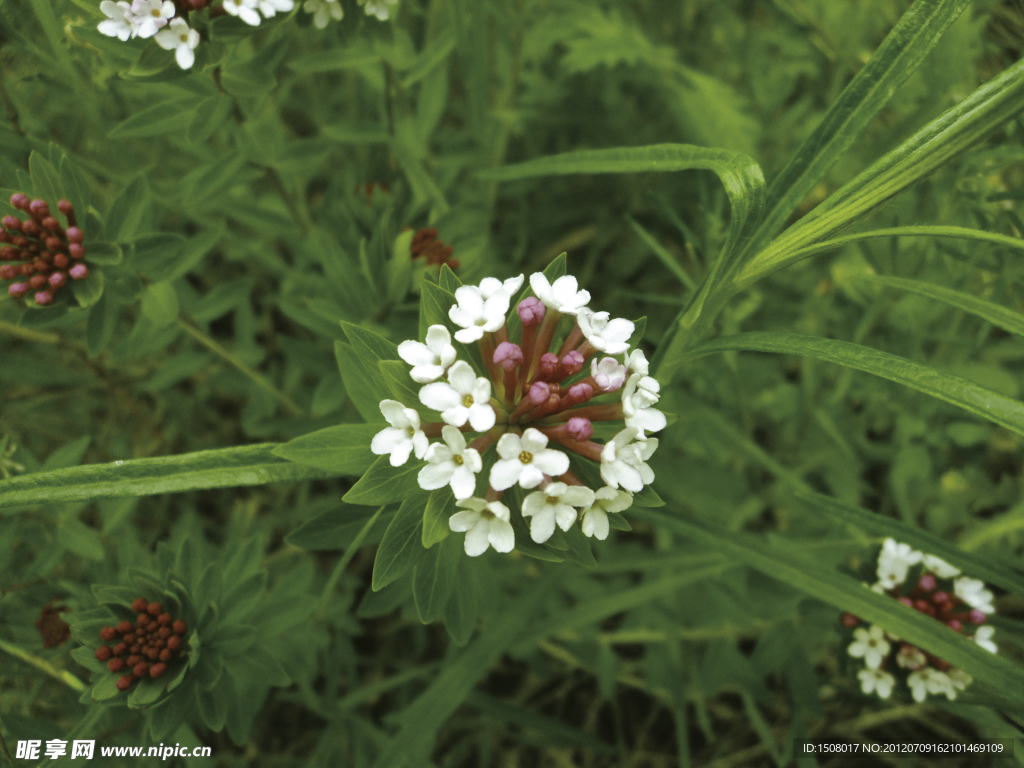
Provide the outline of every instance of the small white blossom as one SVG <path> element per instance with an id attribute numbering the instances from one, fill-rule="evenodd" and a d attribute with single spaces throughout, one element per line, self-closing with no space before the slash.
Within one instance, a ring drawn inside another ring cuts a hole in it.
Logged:
<path id="1" fill-rule="evenodd" d="M 258 0 L 258 6 L 260 11 L 266 18 L 270 18 L 274 16 L 279 12 L 284 13 L 290 12 L 295 6 L 293 0 Z"/>
<path id="2" fill-rule="evenodd" d="M 375 435 L 371 443 L 371 451 L 377 455 L 390 454 L 390 464 L 396 467 L 406 464 L 410 454 L 414 453 L 417 459 L 423 459 L 428 449 L 429 441 L 425 434 L 420 428 L 420 418 L 416 411 L 405 407 L 398 401 L 387 399 L 380 402 L 380 409 L 390 426 Z"/>
<path id="3" fill-rule="evenodd" d="M 649 375 L 649 364 L 642 350 L 636 349 L 625 354 L 624 362 L 630 373 L 638 373 L 644 376 Z"/>
<path id="4" fill-rule="evenodd" d="M 532 517 L 531 526 L 531 537 L 535 543 L 544 543 L 550 538 L 554 531 L 556 523 L 563 530 L 568 530 L 577 519 L 576 507 L 590 506 L 594 500 L 594 493 L 591 489 L 581 486 L 570 486 L 561 482 L 551 482 L 542 490 L 530 494 L 523 500 L 522 513 L 524 517 Z"/>
<path id="5" fill-rule="evenodd" d="M 988 625 L 984 625 L 977 628 L 974 634 L 971 638 L 977 645 L 991 653 L 998 653 L 998 648 L 991 638 L 994 633 L 994 627 Z"/>
<path id="6" fill-rule="evenodd" d="M 890 698 L 893 688 L 896 679 L 890 674 L 881 670 L 868 668 L 858 672 L 858 677 L 860 681 L 862 690 L 864 694 L 871 694 L 874 690 L 880 698 L 885 699 Z"/>
<path id="7" fill-rule="evenodd" d="M 945 673 L 930 667 L 912 672 L 907 679 L 907 683 L 911 690 L 914 700 L 920 703 L 924 701 L 927 694 L 938 695 L 946 695 L 949 700 L 954 700 L 957 695 L 957 690 L 949 676 Z"/>
<path id="8" fill-rule="evenodd" d="M 664 413 L 652 407 L 660 398 L 660 386 L 656 379 L 638 374 L 633 374 L 628 379 L 622 393 L 623 414 L 626 425 L 637 429 L 637 438 L 641 440 L 646 439 L 646 432 L 659 432 L 667 426 L 667 419 Z"/>
<path id="9" fill-rule="evenodd" d="M 326 28 L 331 19 L 339 21 L 343 18 L 344 13 L 339 0 L 305 0 L 303 7 L 304 11 L 314 15 L 313 22 L 318 29 L 322 29 Z"/>
<path id="10" fill-rule="evenodd" d="M 634 322 L 620 318 L 611 319 L 608 312 L 596 312 L 582 307 L 577 314 L 577 321 L 584 336 L 592 347 L 607 354 L 614 355 L 626 352 L 629 347 L 629 340 L 635 329 Z"/>
<path id="11" fill-rule="evenodd" d="M 222 6 L 228 13 L 239 18 L 246 23 L 252 26 L 258 26 L 261 22 L 261 17 L 256 11 L 258 0 L 224 0 Z"/>
<path id="12" fill-rule="evenodd" d="M 430 445 L 425 456 L 427 463 L 418 473 L 418 483 L 424 490 L 434 490 L 450 484 L 456 499 L 466 499 L 473 495 L 476 483 L 475 476 L 482 468 L 482 462 L 479 452 L 472 448 L 468 448 L 461 432 L 454 426 L 444 426 L 441 431 L 445 445 L 435 443 Z"/>
<path id="13" fill-rule="evenodd" d="M 940 578 L 951 578 L 960 575 L 961 571 L 960 569 L 948 563 L 937 556 L 924 554 L 923 557 L 923 562 L 925 570 Z"/>
<path id="14" fill-rule="evenodd" d="M 520 486 L 527 489 L 536 487 L 542 482 L 545 474 L 552 477 L 564 474 L 569 468 L 569 458 L 562 452 L 547 448 L 548 437 L 534 428 L 527 428 L 521 437 L 514 433 L 505 433 L 497 442 L 497 452 L 500 458 L 493 466 L 490 473 L 490 485 L 496 490 L 506 490 L 518 482 Z"/>
<path id="15" fill-rule="evenodd" d="M 561 276 L 551 284 L 543 273 L 533 273 L 530 278 L 530 284 L 534 293 L 547 308 L 553 309 L 564 314 L 575 315 L 590 302 L 590 293 L 585 290 L 579 290 L 576 278 L 570 275 Z"/>
<path id="16" fill-rule="evenodd" d="M 175 51 L 175 58 L 180 68 L 185 69 L 191 68 L 194 63 L 195 57 L 194 50 L 200 42 L 200 37 L 198 32 L 190 28 L 185 20 L 180 18 L 174 18 L 169 25 L 156 34 L 155 40 L 163 49 Z"/>
<path id="17" fill-rule="evenodd" d="M 641 443 L 630 443 L 639 432 L 635 427 L 628 427 L 620 432 L 611 440 L 606 443 L 601 454 L 601 477 L 611 488 L 617 488 L 621 485 L 624 489 L 635 493 L 641 491 L 644 485 L 654 481 L 654 471 L 645 463 L 655 451 L 659 441 L 653 438 Z"/>
<path id="18" fill-rule="evenodd" d="M 591 375 L 601 392 L 613 392 L 621 388 L 625 382 L 627 373 L 627 367 L 619 363 L 615 358 L 605 357 L 599 361 L 597 355 L 591 359 Z"/>
<path id="19" fill-rule="evenodd" d="M 455 339 L 464 344 L 476 341 L 483 337 L 484 333 L 497 331 L 505 325 L 510 299 L 503 291 L 496 292 L 487 300 L 477 286 L 460 286 L 455 293 L 457 304 L 449 308 L 449 318 L 462 329 L 455 333 Z"/>
<path id="20" fill-rule="evenodd" d="M 386 21 L 389 17 L 392 9 L 397 6 L 399 0 L 358 0 L 361 5 L 365 4 L 365 14 L 374 16 L 381 21 Z"/>
<path id="21" fill-rule="evenodd" d="M 456 513 L 449 518 L 449 526 L 452 531 L 466 533 L 464 545 L 467 555 L 474 557 L 483 554 L 490 544 L 497 552 L 508 553 L 514 548 L 514 532 L 510 522 L 510 510 L 499 501 L 488 502 L 475 496 L 457 502 L 457 506 L 462 507 L 463 511 Z"/>
<path id="22" fill-rule="evenodd" d="M 918 648 L 908 644 L 903 644 L 896 656 L 896 663 L 902 668 L 912 670 L 918 670 L 924 668 L 928 663 L 926 655 Z"/>
<path id="23" fill-rule="evenodd" d="M 502 281 L 496 278 L 490 277 L 484 278 L 478 286 L 481 294 L 485 301 L 502 294 L 508 297 L 510 303 L 515 293 L 519 291 L 524 281 L 524 275 L 522 275 Z"/>
<path id="24" fill-rule="evenodd" d="M 100 5 L 100 10 L 110 18 L 98 24 L 98 31 L 107 36 L 116 37 L 125 42 L 136 33 L 136 26 L 130 4 L 122 0 L 116 3 L 111 0 L 103 0 Z"/>
<path id="25" fill-rule="evenodd" d="M 419 395 L 421 402 L 428 407 L 441 413 L 442 419 L 448 424 L 458 427 L 465 425 L 468 421 L 474 431 L 483 432 L 494 426 L 496 418 L 495 412 L 489 401 L 491 394 L 491 382 L 483 377 L 477 377 L 471 366 L 464 361 L 458 361 L 449 369 L 447 382 L 435 382 L 422 387 Z"/>
<path id="26" fill-rule="evenodd" d="M 878 669 L 884 657 L 889 653 L 890 645 L 886 639 L 884 629 L 877 625 L 872 625 L 869 629 L 859 628 L 854 631 L 855 641 L 848 646 L 848 654 L 855 658 L 864 658 L 867 667 L 871 669 Z"/>
<path id="27" fill-rule="evenodd" d="M 968 685 L 973 682 L 973 678 L 967 673 L 959 669 L 953 668 L 946 673 L 949 678 L 951 683 L 954 688 L 960 691 L 965 690 Z"/>
<path id="28" fill-rule="evenodd" d="M 883 543 L 883 548 L 879 555 L 877 570 L 878 582 L 887 590 L 903 583 L 911 566 L 921 561 L 923 557 L 921 552 L 913 550 L 909 545 L 897 542 L 891 538 L 886 538 Z"/>
<path id="29" fill-rule="evenodd" d="M 451 342 L 451 335 L 444 325 L 431 325 L 426 332 L 426 344 L 411 340 L 403 341 L 398 347 L 398 354 L 407 363 L 413 366 L 409 376 L 418 383 L 425 384 L 439 379 L 456 360 L 457 352 Z"/>
<path id="30" fill-rule="evenodd" d="M 618 513 L 626 510 L 632 505 L 633 499 L 632 494 L 605 486 L 597 491 L 592 506 L 583 511 L 581 527 L 583 533 L 588 537 L 593 536 L 600 540 L 608 539 L 609 530 L 608 513 Z"/>
<path id="31" fill-rule="evenodd" d="M 985 589 L 985 583 L 980 580 L 962 576 L 954 581 L 954 594 L 973 608 L 980 610 L 986 614 L 996 612 L 992 603 L 994 597 L 992 593 Z"/>
<path id="32" fill-rule="evenodd" d="M 175 5 L 169 0 L 134 0 L 131 7 L 133 17 L 132 24 L 136 29 L 135 33 L 139 38 L 151 38 L 175 16 Z"/>

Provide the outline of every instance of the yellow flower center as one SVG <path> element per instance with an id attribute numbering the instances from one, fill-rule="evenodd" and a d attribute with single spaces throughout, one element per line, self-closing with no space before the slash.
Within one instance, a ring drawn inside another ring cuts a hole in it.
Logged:
<path id="1" fill-rule="evenodd" d="M 457 454 L 452 457 L 452 462 L 459 466 L 463 465 L 464 461 L 462 456 Z"/>
<path id="2" fill-rule="evenodd" d="M 466 394 L 462 401 L 463 406 L 467 408 L 471 407 L 475 403 L 474 399 L 472 395 Z"/>
<path id="3" fill-rule="evenodd" d="M 524 464 L 530 464 L 533 458 L 532 454 L 526 451 L 522 451 L 519 456 L 519 460 Z"/>

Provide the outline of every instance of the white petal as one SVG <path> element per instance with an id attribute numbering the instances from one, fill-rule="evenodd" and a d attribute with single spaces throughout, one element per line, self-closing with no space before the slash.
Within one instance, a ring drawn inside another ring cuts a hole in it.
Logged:
<path id="1" fill-rule="evenodd" d="M 467 328 L 463 328 L 455 333 L 456 340 L 464 344 L 470 344 L 482 338 L 485 330 L 482 327 L 474 325 Z"/>
<path id="2" fill-rule="evenodd" d="M 165 50 L 170 50 L 175 48 L 177 44 L 177 35 L 169 29 L 165 28 L 156 34 L 154 38 L 155 42 L 162 48 Z"/>
<path id="3" fill-rule="evenodd" d="M 493 466 L 490 472 L 489 479 L 489 483 L 495 490 L 504 491 L 516 484 L 524 466 L 517 458 L 498 460 Z"/>
<path id="4" fill-rule="evenodd" d="M 476 404 L 469 409 L 469 421 L 472 429 L 478 432 L 483 432 L 492 428 L 496 421 L 496 414 L 492 407 L 488 404 Z"/>
<path id="5" fill-rule="evenodd" d="M 519 477 L 519 483 L 521 487 L 527 489 L 536 487 L 544 480 L 544 475 L 542 471 L 532 464 L 524 465 Z"/>
<path id="6" fill-rule="evenodd" d="M 448 372 L 448 382 L 461 396 L 472 395 L 477 376 L 470 365 L 464 361 L 459 361 L 452 365 Z"/>
<path id="7" fill-rule="evenodd" d="M 466 536 L 464 545 L 467 555 L 473 557 L 481 555 L 487 550 L 489 543 L 489 526 L 485 521 L 481 521 L 468 532 Z"/>
<path id="8" fill-rule="evenodd" d="M 377 455 L 383 455 L 390 454 L 396 446 L 407 440 L 407 436 L 404 430 L 392 427 L 388 427 L 375 435 L 371 442 L 371 451 Z"/>
<path id="9" fill-rule="evenodd" d="M 442 438 L 453 454 L 462 454 L 466 449 L 466 443 L 465 438 L 459 429 L 452 426 L 446 426 L 442 428 Z"/>
<path id="10" fill-rule="evenodd" d="M 531 275 L 530 280 L 530 284 L 533 291 L 537 298 L 549 308 L 555 308 L 555 299 L 549 282 L 544 274 L 538 272 Z"/>
<path id="11" fill-rule="evenodd" d="M 548 441 L 548 437 L 535 428 L 527 428 L 524 432 L 521 441 L 521 450 L 534 454 L 544 449 L 547 445 Z"/>
<path id="12" fill-rule="evenodd" d="M 548 506 L 545 511 L 533 517 L 531 524 L 531 537 L 535 543 L 544 543 L 550 538 L 554 531 L 555 525 L 554 511 Z"/>
<path id="13" fill-rule="evenodd" d="M 445 410 L 441 412 L 442 420 L 447 424 L 456 427 L 460 427 L 466 424 L 469 417 L 469 409 L 460 404 L 454 407 Z"/>
<path id="14" fill-rule="evenodd" d="M 525 517 L 532 517 L 542 512 L 547 506 L 547 492 L 537 491 L 526 496 L 523 501 L 522 506 L 522 515 Z"/>
<path id="15" fill-rule="evenodd" d="M 428 365 L 434 364 L 436 356 L 426 345 L 416 341 L 410 340 L 405 340 L 398 347 L 398 355 L 407 363 L 414 366 Z"/>
<path id="16" fill-rule="evenodd" d="M 559 451 L 551 449 L 545 449 L 533 454 L 533 466 L 544 473 L 553 477 L 561 475 L 568 471 L 569 467 L 569 459 L 567 455 Z"/>
<path id="17" fill-rule="evenodd" d="M 496 520 L 490 521 L 488 536 L 489 541 L 491 545 L 497 552 L 506 553 L 513 550 L 515 542 L 514 531 L 510 523 L 504 520 Z"/>
<path id="18" fill-rule="evenodd" d="M 402 466 L 406 463 L 413 448 L 413 444 L 412 440 L 407 439 L 395 446 L 391 453 L 390 460 L 390 464 L 394 467 Z"/>
<path id="19" fill-rule="evenodd" d="M 419 396 L 421 403 L 433 410 L 441 412 L 461 404 L 460 394 L 446 382 L 434 382 L 426 385 L 420 389 Z"/>
<path id="20" fill-rule="evenodd" d="M 403 427 L 408 426 L 405 413 L 405 406 L 398 401 L 390 399 L 385 399 L 380 402 L 379 407 L 386 421 L 394 427 Z"/>
<path id="21" fill-rule="evenodd" d="M 423 459 L 429 447 L 429 441 L 424 432 L 418 430 L 413 434 L 412 442 L 414 453 L 417 459 Z"/>
<path id="22" fill-rule="evenodd" d="M 563 531 L 567 531 L 577 521 L 577 513 L 575 509 L 567 504 L 560 504 L 555 506 L 555 519 L 557 524 Z"/>
<path id="23" fill-rule="evenodd" d="M 583 533 L 588 537 L 593 536 L 600 540 L 606 540 L 609 532 L 609 524 L 606 512 L 595 506 L 586 512 L 583 518 L 581 528 Z"/>
<path id="24" fill-rule="evenodd" d="M 475 475 L 466 465 L 456 467 L 455 471 L 451 474 L 450 485 L 457 500 L 471 497 L 475 490 Z"/>
<path id="25" fill-rule="evenodd" d="M 496 447 L 498 455 L 503 459 L 514 459 L 518 461 L 518 456 L 524 449 L 522 442 L 518 434 L 510 433 L 504 433 L 499 440 Z"/>
<path id="26" fill-rule="evenodd" d="M 435 381 L 443 375 L 445 370 L 441 365 L 422 365 L 414 367 L 410 372 L 410 376 L 416 383 L 425 384 Z"/>
<path id="27" fill-rule="evenodd" d="M 440 355 L 445 348 L 450 345 L 451 339 L 450 333 L 444 325 L 436 324 L 428 327 L 426 338 L 426 345 L 434 355 Z"/>
<path id="28" fill-rule="evenodd" d="M 417 478 L 419 486 L 426 490 L 435 490 L 443 487 L 448 484 L 453 473 L 454 465 L 448 462 L 436 464 L 430 463 L 423 467 L 420 471 Z"/>
<path id="29" fill-rule="evenodd" d="M 468 447 L 463 453 L 464 466 L 468 467 L 472 472 L 477 473 L 482 469 L 482 459 L 478 451 Z"/>
<path id="30" fill-rule="evenodd" d="M 589 506 L 593 504 L 595 499 L 595 494 L 591 489 L 583 486 L 570 486 L 561 496 L 562 501 L 567 504 L 578 507 Z"/>

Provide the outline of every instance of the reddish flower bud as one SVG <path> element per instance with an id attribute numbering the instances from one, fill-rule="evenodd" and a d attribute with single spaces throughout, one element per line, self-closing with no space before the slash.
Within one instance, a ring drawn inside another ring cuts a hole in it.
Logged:
<path id="1" fill-rule="evenodd" d="M 88 267 L 85 264 L 79 263 L 71 267 L 69 274 L 73 280 L 82 280 L 88 277 L 89 273 Z"/>
<path id="2" fill-rule="evenodd" d="M 123 639 L 126 644 L 131 645 L 136 642 L 136 637 L 134 633 L 128 633 L 123 636 Z"/>
<path id="3" fill-rule="evenodd" d="M 135 654 L 131 655 L 127 658 L 126 662 L 128 667 L 133 667 L 142 661 L 141 655 Z"/>
<path id="4" fill-rule="evenodd" d="M 968 621 L 973 624 L 977 625 L 984 624 L 987 620 L 987 615 L 982 611 L 978 609 L 972 609 L 968 615 Z"/>
<path id="5" fill-rule="evenodd" d="M 957 632 L 962 632 L 963 628 L 963 624 L 959 620 L 953 619 L 946 622 L 946 626 L 947 626 Z"/>
<path id="6" fill-rule="evenodd" d="M 164 612 L 157 617 L 157 623 L 162 627 L 166 626 L 172 623 L 173 618 L 170 613 Z"/>
<path id="7" fill-rule="evenodd" d="M 560 362 L 559 374 L 561 378 L 568 376 L 574 375 L 580 371 L 584 365 L 585 359 L 579 351 L 575 350 L 571 350 L 564 356 Z"/>
<path id="8" fill-rule="evenodd" d="M 550 394 L 549 386 L 543 382 L 535 382 L 529 389 L 528 397 L 530 402 L 535 405 L 539 405 L 547 401 Z"/>
<path id="9" fill-rule="evenodd" d="M 73 259 L 81 259 L 85 257 L 86 253 L 86 249 L 83 245 L 76 243 L 71 243 L 68 247 L 68 251 Z"/>
<path id="10" fill-rule="evenodd" d="M 167 648 L 171 651 L 175 651 L 179 649 L 182 645 L 182 641 L 180 636 L 175 635 L 167 638 Z"/>
<path id="11" fill-rule="evenodd" d="M 148 604 L 147 611 L 151 616 L 156 617 L 163 613 L 163 606 L 157 602 L 153 602 Z"/>
<path id="12" fill-rule="evenodd" d="M 57 207 L 60 212 L 66 215 L 70 215 L 74 214 L 74 208 L 72 204 L 68 199 L 62 199 L 58 201 Z"/>
<path id="13" fill-rule="evenodd" d="M 537 375 L 537 378 L 541 380 L 550 380 L 555 374 L 558 368 L 559 361 L 556 355 L 552 353 L 546 353 L 542 355 Z"/>
<path id="14" fill-rule="evenodd" d="M 930 616 L 936 616 L 936 610 L 931 603 L 925 600 L 920 599 L 913 602 L 913 607 L 918 611 Z"/>
<path id="15" fill-rule="evenodd" d="M 855 627 L 860 623 L 860 619 L 856 616 L 849 613 L 845 613 L 842 617 L 842 622 L 843 626 L 847 628 L 851 628 Z"/>
<path id="16" fill-rule="evenodd" d="M 44 275 L 36 274 L 29 280 L 29 284 L 31 288 L 36 289 L 40 289 L 47 285 L 47 279 Z"/>
<path id="17" fill-rule="evenodd" d="M 100 632 L 100 636 L 102 640 L 107 641 L 113 640 L 116 636 L 116 630 L 113 626 L 108 626 L 103 628 Z"/>
<path id="18" fill-rule="evenodd" d="M 84 241 L 85 235 L 82 230 L 75 226 L 71 226 L 66 231 L 67 238 L 71 243 L 80 244 Z"/>
<path id="19" fill-rule="evenodd" d="M 17 275 L 17 270 L 11 265 L 5 264 L 0 266 L 0 279 L 7 280 L 13 280 Z"/>
<path id="20" fill-rule="evenodd" d="M 130 675 L 124 675 L 117 681 L 116 686 L 119 690 L 124 691 L 131 687 L 135 679 Z"/>
<path id="21" fill-rule="evenodd" d="M 14 216 L 9 215 L 0 219 L 0 223 L 8 230 L 20 232 L 22 228 L 22 222 Z"/>
<path id="22" fill-rule="evenodd" d="M 575 417 L 568 420 L 566 426 L 566 430 L 573 439 L 580 442 L 587 441 L 592 437 L 594 432 L 592 424 L 590 420 L 582 417 Z"/>
<path id="23" fill-rule="evenodd" d="M 536 297 L 527 297 L 520 302 L 516 309 L 516 311 L 524 327 L 536 325 L 542 321 L 546 311 L 545 305 Z"/>
<path id="24" fill-rule="evenodd" d="M 44 200 L 36 199 L 29 204 L 29 211 L 34 217 L 43 218 L 49 215 L 50 212 L 47 204 Z"/>
<path id="25" fill-rule="evenodd" d="M 165 639 L 169 638 L 172 634 L 172 629 L 168 626 L 162 626 L 159 630 L 158 634 L 160 638 Z"/>
<path id="26" fill-rule="evenodd" d="M 167 668 L 166 664 L 158 663 L 153 665 L 150 669 L 150 674 L 151 678 L 158 678 L 162 676 L 165 672 Z"/>
<path id="27" fill-rule="evenodd" d="M 27 235 L 35 237 L 40 233 L 41 229 L 40 225 L 34 221 L 25 221 L 22 226 L 22 232 Z"/>
<path id="28" fill-rule="evenodd" d="M 146 661 L 141 661 L 133 666 L 133 674 L 137 677 L 143 677 L 149 670 L 150 666 Z"/>
<path id="29" fill-rule="evenodd" d="M 187 623 L 183 620 L 179 619 L 173 623 L 172 628 L 175 634 L 180 635 L 184 635 L 187 630 Z"/>
<path id="30" fill-rule="evenodd" d="M 10 204 L 15 208 L 21 210 L 28 211 L 30 201 L 27 195 L 20 193 L 14 193 L 10 199 Z"/>
<path id="31" fill-rule="evenodd" d="M 140 613 L 137 617 L 137 625 L 140 627 L 145 627 L 151 622 L 151 618 L 148 614 L 144 613 Z"/>
<path id="32" fill-rule="evenodd" d="M 42 306 L 49 305 L 53 299 L 53 293 L 50 291 L 40 291 L 35 294 L 34 299 L 36 304 Z"/>
<path id="33" fill-rule="evenodd" d="M 115 656 L 121 656 L 128 652 L 128 646 L 125 642 L 121 642 L 114 646 L 113 652 Z"/>
<path id="34" fill-rule="evenodd" d="M 522 350 L 518 345 L 505 341 L 498 345 L 493 355 L 493 362 L 501 367 L 504 371 L 512 371 L 522 363 L 524 358 Z"/>
<path id="35" fill-rule="evenodd" d="M 24 248 L 29 246 L 29 241 L 24 237 L 20 236 L 16 236 L 12 238 L 12 243 L 16 246 L 20 248 Z"/>
<path id="36" fill-rule="evenodd" d="M 912 600 L 906 597 L 900 597 L 896 599 L 902 604 L 908 607 L 914 608 L 914 604 Z"/>
<path id="37" fill-rule="evenodd" d="M 165 648 L 166 644 L 166 639 L 158 638 L 152 641 L 152 647 L 159 649 Z"/>
<path id="38" fill-rule="evenodd" d="M 55 237 L 47 237 L 44 242 L 47 249 L 54 252 L 63 250 L 63 242 L 59 238 Z"/>
<path id="39" fill-rule="evenodd" d="M 572 406 L 589 401 L 593 396 L 593 389 L 588 383 L 578 383 L 569 388 L 565 401 L 568 406 Z"/>
<path id="40" fill-rule="evenodd" d="M 159 649 L 153 648 L 149 648 L 144 654 L 152 661 L 156 661 L 160 653 Z"/>
<path id="41" fill-rule="evenodd" d="M 132 624 L 127 621 L 121 621 L 116 628 L 118 633 L 123 635 L 132 631 Z"/>
<path id="42" fill-rule="evenodd" d="M 112 656 L 112 649 L 109 647 L 104 645 L 96 649 L 95 654 L 95 658 L 100 661 L 105 661 L 109 660 Z"/>
<path id="43" fill-rule="evenodd" d="M 49 217 L 45 217 L 41 223 L 44 228 L 52 232 L 56 232 L 60 231 L 60 225 L 57 219 L 52 216 L 47 216 Z"/>
<path id="44" fill-rule="evenodd" d="M 147 609 L 148 605 L 148 601 L 144 598 L 140 597 L 132 601 L 131 607 L 134 613 L 142 613 Z"/>
<path id="45" fill-rule="evenodd" d="M 173 655 L 171 651 L 165 648 L 160 652 L 159 657 L 160 661 L 165 662 L 170 661 Z"/>
<path id="46" fill-rule="evenodd" d="M 53 258 L 53 262 L 56 267 L 63 269 L 67 267 L 70 262 L 69 257 L 62 253 L 56 253 Z"/>
<path id="47" fill-rule="evenodd" d="M 33 264 L 29 263 L 21 264 L 20 271 L 23 276 L 30 276 L 35 273 L 35 268 Z"/>
<path id="48" fill-rule="evenodd" d="M 108 670 L 115 673 L 120 671 L 125 668 L 125 660 L 122 658 L 112 658 L 107 664 Z"/>
<path id="49" fill-rule="evenodd" d="M 949 597 L 948 593 L 942 591 L 938 591 L 933 594 L 931 600 L 937 605 L 941 605 L 948 601 Z"/>
<path id="50" fill-rule="evenodd" d="M 65 285 L 67 277 L 66 273 L 62 272 L 53 272 L 49 279 L 49 284 L 54 288 L 60 288 Z"/>
<path id="51" fill-rule="evenodd" d="M 5 260 L 13 260 L 19 256 L 17 249 L 10 246 L 11 245 L 0 247 L 0 259 Z"/>
<path id="52" fill-rule="evenodd" d="M 8 292 L 11 297 L 16 298 L 21 298 L 28 292 L 29 288 L 28 283 L 14 283 L 9 286 Z"/>

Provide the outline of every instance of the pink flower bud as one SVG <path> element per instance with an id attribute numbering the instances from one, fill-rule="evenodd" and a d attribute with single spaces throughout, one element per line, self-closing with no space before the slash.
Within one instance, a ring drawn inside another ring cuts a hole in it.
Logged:
<path id="1" fill-rule="evenodd" d="M 545 315 L 545 306 L 537 297 L 527 297 L 520 302 L 516 309 L 523 326 L 531 326 L 539 324 Z"/>
<path id="2" fill-rule="evenodd" d="M 582 417 L 574 417 L 569 420 L 566 426 L 566 430 L 573 439 L 580 442 L 587 441 L 592 437 L 594 432 L 592 424 L 590 420 Z"/>
<path id="3" fill-rule="evenodd" d="M 54 237 L 49 237 L 44 241 L 46 246 L 48 250 L 56 252 L 57 251 L 62 250 L 63 243 L 60 238 Z"/>
<path id="4" fill-rule="evenodd" d="M 65 199 L 60 199 L 57 206 L 60 212 L 66 215 L 73 214 L 74 212 L 74 208 L 72 204 L 69 200 Z"/>
<path id="5" fill-rule="evenodd" d="M 27 235 L 32 236 L 36 236 L 41 232 L 41 228 L 37 222 L 33 221 L 26 221 L 22 226 L 22 232 Z"/>
<path id="6" fill-rule="evenodd" d="M 49 216 L 44 218 L 42 222 L 41 221 L 42 226 L 48 230 L 55 232 L 60 229 L 60 225 L 56 218 Z"/>
<path id="7" fill-rule="evenodd" d="M 935 593 L 932 597 L 933 602 L 937 605 L 941 605 L 946 602 L 949 598 L 948 593 L 941 591 Z"/>
<path id="8" fill-rule="evenodd" d="M 18 255 L 17 249 L 10 246 L 11 245 L 7 245 L 0 248 L 0 260 L 14 260 Z"/>
<path id="9" fill-rule="evenodd" d="M 963 628 L 963 624 L 959 620 L 953 619 L 945 623 L 947 626 L 957 632 L 962 632 Z"/>
<path id="10" fill-rule="evenodd" d="M 6 229 L 14 231 L 21 231 L 22 222 L 14 216 L 9 215 L 0 220 L 0 222 Z"/>
<path id="11" fill-rule="evenodd" d="M 43 288 L 47 284 L 47 280 L 45 276 L 41 274 L 36 274 L 31 277 L 29 281 L 30 288 L 37 289 Z"/>
<path id="12" fill-rule="evenodd" d="M 86 253 L 85 247 L 77 243 L 73 243 L 68 246 L 68 250 L 73 259 L 81 259 L 85 257 Z"/>
<path id="13" fill-rule="evenodd" d="M 29 209 L 29 198 L 24 193 L 17 193 L 11 196 L 10 201 L 13 208 L 26 211 Z"/>
<path id="14" fill-rule="evenodd" d="M 549 352 L 542 355 L 537 376 L 540 379 L 547 380 L 553 377 L 557 370 L 559 362 L 555 354 Z"/>
<path id="15" fill-rule="evenodd" d="M 21 298 L 26 295 L 29 289 L 29 286 L 27 282 L 22 282 L 20 283 L 14 283 L 9 286 L 8 292 L 11 297 L 16 298 Z"/>
<path id="16" fill-rule="evenodd" d="M 593 388 L 588 383 L 578 383 L 569 388 L 565 401 L 570 406 L 575 405 L 589 401 L 593 396 Z"/>
<path id="17" fill-rule="evenodd" d="M 922 591 L 930 592 L 936 588 L 937 584 L 935 577 L 930 574 L 923 574 L 919 580 L 918 586 Z"/>
<path id="18" fill-rule="evenodd" d="M 36 199 L 29 204 L 29 212 L 35 217 L 43 218 L 49 215 L 49 209 L 47 204 L 44 200 Z"/>
<path id="19" fill-rule="evenodd" d="M 5 264 L 0 266 L 0 279 L 7 280 L 12 280 L 18 275 L 17 270 L 11 265 Z"/>
<path id="20" fill-rule="evenodd" d="M 561 359 L 559 374 L 564 374 L 563 378 L 567 376 L 575 375 L 583 368 L 585 360 L 582 354 L 576 350 L 571 350 Z"/>
<path id="21" fill-rule="evenodd" d="M 67 267 L 70 262 L 69 257 L 62 253 L 56 253 L 53 258 L 53 262 L 56 267 L 63 269 Z"/>
<path id="22" fill-rule="evenodd" d="M 845 613 L 842 617 L 842 623 L 844 627 L 851 628 L 856 627 L 860 623 L 860 619 L 854 615 L 849 613 Z"/>
<path id="23" fill-rule="evenodd" d="M 88 267 L 84 264 L 78 263 L 71 267 L 69 274 L 73 280 L 82 280 L 88 277 L 89 273 Z"/>
<path id="24" fill-rule="evenodd" d="M 51 286 L 56 289 L 65 285 L 66 281 L 66 273 L 57 271 L 51 274 L 48 281 Z"/>
<path id="25" fill-rule="evenodd" d="M 987 619 L 987 615 L 982 611 L 978 609 L 972 609 L 968 615 L 968 621 L 973 624 L 977 625 L 984 624 Z"/>
<path id="26" fill-rule="evenodd" d="M 42 291 L 36 293 L 34 297 L 36 304 L 41 306 L 45 306 L 51 303 L 53 299 L 53 294 L 49 291 Z"/>
<path id="27" fill-rule="evenodd" d="M 72 226 L 67 229 L 66 233 L 69 240 L 73 243 L 83 243 L 85 235 L 82 230 L 75 226 Z"/>
<path id="28" fill-rule="evenodd" d="M 550 391 L 547 384 L 543 382 L 535 382 L 530 388 L 528 393 L 529 401 L 535 405 L 539 405 L 547 401 L 550 393 Z"/>
<path id="29" fill-rule="evenodd" d="M 504 371 L 512 371 L 522 363 L 524 358 L 522 350 L 518 345 L 505 341 L 498 345 L 493 355 L 493 362 L 501 367 Z"/>
<path id="30" fill-rule="evenodd" d="M 908 607 L 913 608 L 915 603 L 909 598 L 905 597 L 896 598 L 898 602 Z"/>

